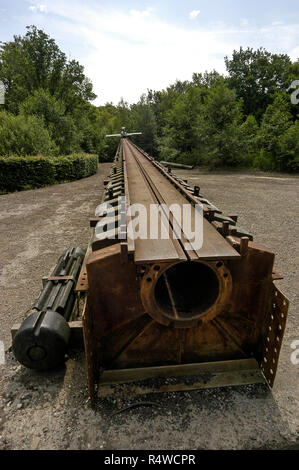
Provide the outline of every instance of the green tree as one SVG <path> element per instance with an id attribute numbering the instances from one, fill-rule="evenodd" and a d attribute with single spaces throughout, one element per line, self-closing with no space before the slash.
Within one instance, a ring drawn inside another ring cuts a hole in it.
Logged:
<path id="1" fill-rule="evenodd" d="M 158 138 L 162 137 L 164 128 L 168 123 L 168 112 L 171 111 L 178 97 L 186 92 L 189 85 L 189 82 L 180 82 L 178 81 L 174 84 L 169 86 L 166 90 L 158 91 L 148 90 L 147 99 L 148 104 L 150 105 L 154 113 L 156 122 L 157 130 L 157 134 Z"/>
<path id="2" fill-rule="evenodd" d="M 262 119 L 261 125 L 258 137 L 259 143 L 261 150 L 259 157 L 255 162 L 256 165 L 266 170 L 284 170 L 287 166 L 281 145 L 280 144 L 284 136 L 292 125 L 292 116 L 290 110 L 291 106 L 288 95 L 280 93 L 276 95 L 273 103 L 269 105 Z"/>
<path id="3" fill-rule="evenodd" d="M 75 126 L 74 120 L 71 115 L 66 115 L 66 105 L 60 100 L 51 95 L 48 90 L 38 89 L 20 105 L 20 114 L 28 116 L 34 115 L 35 116 L 42 120 L 49 133 L 51 138 L 56 144 L 61 154 L 69 154 L 80 150 L 79 142 L 81 137 L 78 131 L 78 126 Z"/>
<path id="4" fill-rule="evenodd" d="M 280 154 L 279 161 L 280 169 L 286 171 L 294 171 L 299 172 L 299 122 L 298 120 L 289 127 L 281 137 L 279 143 Z"/>
<path id="5" fill-rule="evenodd" d="M 288 79 L 288 88 L 287 90 L 289 94 L 290 95 L 297 89 L 292 87 L 293 82 L 297 82 L 299 78 L 299 58 L 296 62 L 292 63 L 289 70 Z M 291 109 L 292 117 L 295 122 L 297 118 L 298 120 L 298 104 L 292 104 Z M 291 95 L 290 98 L 291 100 Z"/>
<path id="6" fill-rule="evenodd" d="M 99 116 L 99 120 L 97 126 L 101 136 L 101 143 L 100 148 L 98 153 L 100 161 L 112 161 L 114 157 L 119 143 L 119 139 L 114 137 L 108 138 L 104 137 L 108 134 L 116 134 L 120 133 L 121 125 L 121 119 L 125 119 L 123 115 L 119 115 L 119 111 L 124 112 L 127 116 L 129 113 L 129 109 L 121 109 L 129 106 L 122 101 L 121 102 L 121 106 L 115 106 L 111 103 L 105 103 L 107 104 L 98 108 Z"/>
<path id="7" fill-rule="evenodd" d="M 58 154 L 58 150 L 55 144 L 51 139 L 48 131 L 44 126 L 42 120 L 34 116 L 16 116 L 3 110 L 0 114 L 0 156 L 14 156 L 39 155 L 54 156 Z"/>
<path id="8" fill-rule="evenodd" d="M 178 159 L 185 162 L 189 162 L 190 164 L 197 163 L 199 150 L 198 143 L 198 134 L 197 123 L 198 117 L 202 111 L 202 92 L 200 88 L 190 85 L 184 94 L 178 94 L 171 108 L 166 115 L 167 124 L 164 126 L 162 136 L 159 140 L 159 147 L 162 158 L 167 160 L 172 159 Z"/>
<path id="9" fill-rule="evenodd" d="M 144 93 L 141 97 L 138 103 L 131 106 L 132 122 L 132 127 L 129 131 L 136 132 L 142 131 L 142 135 L 134 137 L 134 139 L 139 146 L 152 155 L 156 155 L 157 129 L 156 121 L 154 112 L 150 103 L 148 103 L 146 95 Z"/>
<path id="10" fill-rule="evenodd" d="M 50 94 L 64 100 L 69 112 L 80 102 L 87 100 L 91 100 L 96 97 L 92 91 L 92 86 L 89 80 L 85 77 L 82 66 L 76 61 L 72 61 L 68 62 L 65 55 L 59 48 L 53 39 L 48 36 L 44 31 L 37 29 L 34 25 L 27 28 L 25 36 L 14 36 L 14 40 L 0 45 L 0 79 L 4 83 L 6 91 L 6 100 L 5 105 L 6 109 L 16 114 L 18 113 L 20 103 L 22 102 L 36 90 L 41 89 L 48 90 Z"/>
<path id="11" fill-rule="evenodd" d="M 241 135 L 242 139 L 244 156 L 244 164 L 247 166 L 252 166 L 254 160 L 259 150 L 258 137 L 259 127 L 257 121 L 253 115 L 249 115 L 246 119 L 242 124 L 240 128 Z"/>
<path id="12" fill-rule="evenodd" d="M 229 89 L 226 84 L 222 82 L 211 88 L 208 93 L 202 110 L 197 119 L 199 145 L 201 152 L 201 162 L 207 164 L 212 167 L 221 166 L 236 166 L 243 163 L 243 155 L 244 143 L 242 142 L 241 125 L 243 117 L 242 110 L 242 102 L 238 100 L 234 91 Z"/>
<path id="13" fill-rule="evenodd" d="M 204 74 L 200 73 L 193 73 L 192 80 L 194 85 L 209 88 L 226 80 L 224 77 L 215 70 L 211 71 L 213 72 L 204 72 Z"/>
<path id="14" fill-rule="evenodd" d="M 107 159 L 104 154 L 106 149 L 106 140 L 105 136 L 107 132 L 106 127 L 107 123 L 104 118 L 99 108 L 96 107 L 88 102 L 86 102 L 81 108 L 80 112 L 75 113 L 75 120 L 80 140 L 80 144 L 83 150 L 87 153 L 97 154 L 103 161 Z M 111 117 L 108 112 L 107 117 L 109 122 L 108 116 Z"/>
<path id="15" fill-rule="evenodd" d="M 66 113 L 71 113 L 82 105 L 88 101 L 93 101 L 97 96 L 93 92 L 93 87 L 91 82 L 84 74 L 84 67 L 74 60 L 70 61 L 71 62 L 66 63 L 60 78 L 60 84 L 56 89 L 54 94 L 66 104 Z"/>
<path id="16" fill-rule="evenodd" d="M 272 101 L 272 95 L 279 91 L 285 91 L 290 86 L 289 79 L 290 68 L 292 63 L 288 55 L 284 54 L 272 54 L 261 48 L 255 51 L 251 47 L 245 50 L 241 47 L 239 51 L 234 50 L 232 58 L 225 57 L 225 62 L 227 70 L 229 74 L 229 81 L 230 87 L 236 90 L 237 97 L 243 99 L 245 115 L 253 114 L 259 121 L 267 107 Z"/>

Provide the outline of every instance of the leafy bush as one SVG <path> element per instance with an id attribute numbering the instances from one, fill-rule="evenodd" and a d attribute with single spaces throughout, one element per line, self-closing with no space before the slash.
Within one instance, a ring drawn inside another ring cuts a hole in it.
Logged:
<path id="1" fill-rule="evenodd" d="M 38 89 L 20 105 L 20 114 L 26 116 L 35 116 L 40 120 L 48 131 L 51 139 L 55 144 L 61 154 L 69 154 L 78 149 L 80 149 L 79 141 L 80 133 L 76 127 L 72 116 L 66 114 L 65 106 L 61 100 L 59 100 L 50 94 L 48 90 Z"/>
<path id="2" fill-rule="evenodd" d="M 16 116 L 4 111 L 0 113 L 0 155 L 10 156 L 15 155 L 19 156 L 24 155 L 37 155 L 41 154 L 46 155 L 53 156 L 57 154 L 57 148 L 55 144 L 51 139 L 48 131 L 44 126 L 42 121 L 35 116 Z"/>
<path id="3" fill-rule="evenodd" d="M 237 100 L 235 92 L 229 89 L 225 83 L 219 83 L 211 88 L 208 92 L 202 110 L 197 119 L 197 134 L 201 151 L 201 162 L 212 168 L 223 166 L 237 166 L 243 164 L 243 156 L 242 152 L 243 148 L 241 125 L 243 116 L 242 111 L 242 102 Z"/>
<path id="4" fill-rule="evenodd" d="M 241 131 L 240 136 L 242 144 L 243 163 L 245 167 L 252 167 L 255 160 L 256 156 L 259 152 L 258 141 L 258 137 L 259 127 L 255 118 L 253 115 L 249 115 L 246 120 L 242 124 L 240 128 Z"/>
<path id="5" fill-rule="evenodd" d="M 253 166 L 258 169 L 265 171 L 274 171 L 275 169 L 275 165 L 271 156 L 272 155 L 268 153 L 263 149 L 260 150 L 260 151 L 255 157 L 253 161 Z"/>
<path id="6" fill-rule="evenodd" d="M 55 178 L 57 182 L 71 181 L 90 176 L 97 172 L 98 164 L 98 155 L 76 154 L 67 156 L 60 157 L 53 159 L 55 170 Z"/>
<path id="7" fill-rule="evenodd" d="M 290 109 L 291 105 L 289 101 L 289 97 L 285 94 L 277 94 L 272 104 L 268 106 L 266 111 L 263 116 L 260 129 L 258 133 L 258 140 L 261 150 L 258 159 L 258 164 L 261 169 L 266 170 L 283 171 L 296 170 L 296 157 L 298 160 L 298 127 L 297 123 L 293 124 Z M 294 166 L 291 162 L 295 159 Z"/>
<path id="8" fill-rule="evenodd" d="M 279 142 L 280 153 L 279 158 L 279 165 L 281 170 L 285 171 L 298 172 L 299 170 L 299 121 L 296 121 L 293 125 L 289 127 L 287 131 L 283 134 Z"/>
<path id="9" fill-rule="evenodd" d="M 0 157 L 0 190 L 2 193 L 45 186 L 57 183 L 71 181 L 92 175 L 96 173 L 98 168 L 98 155 L 93 155 L 80 154 L 76 155 L 64 156 L 53 158 L 39 156 L 35 157 Z"/>
<path id="10" fill-rule="evenodd" d="M 49 185 L 55 183 L 55 167 L 53 166 L 53 162 L 51 158 L 37 157 L 0 157 L 0 191 L 12 191 L 25 189 L 31 187 L 39 187 Z"/>

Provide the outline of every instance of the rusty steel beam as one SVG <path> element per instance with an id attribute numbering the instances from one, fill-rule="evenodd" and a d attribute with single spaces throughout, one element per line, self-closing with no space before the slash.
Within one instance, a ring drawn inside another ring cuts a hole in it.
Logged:
<path id="1" fill-rule="evenodd" d="M 213 364 L 221 364 L 219 379 L 206 381 L 211 387 L 260 381 L 262 376 L 272 387 L 275 377 L 288 309 L 288 301 L 272 282 L 279 277 L 273 270 L 274 253 L 253 241 L 253 236 L 238 226 L 236 215 L 224 214 L 200 193 L 200 187 L 192 187 L 127 139 L 121 139 L 105 188 L 104 202 L 109 203 L 116 211 L 113 223 L 106 223 L 107 232 L 96 237 L 97 225 L 103 222 L 103 204 L 90 225 L 96 229 L 85 258 L 77 286 L 78 291 L 87 294 L 83 318 L 83 324 L 90 397 L 94 400 L 97 386 L 105 382 L 104 376 L 126 381 L 140 379 L 163 370 L 163 374 L 182 374 L 194 365 L 202 364 L 213 373 Z M 149 215 L 151 204 L 160 204 L 162 209 L 156 222 L 167 228 L 170 238 L 134 239 L 131 225 L 132 219 L 128 210 L 131 204 L 143 204 Z M 175 203 L 181 208 L 186 204 L 191 207 L 191 218 L 194 223 L 196 205 L 201 203 L 203 218 L 202 222 L 203 242 L 200 248 L 191 243 L 187 248 L 184 242 L 188 239 L 185 229 L 175 214 L 165 210 Z M 250 370 L 238 373 L 240 365 L 250 363 Z M 182 230 L 181 240 L 175 237 L 179 226 Z M 119 195 L 125 198 L 124 205 L 119 202 Z M 256 371 L 250 371 L 253 363 Z"/>

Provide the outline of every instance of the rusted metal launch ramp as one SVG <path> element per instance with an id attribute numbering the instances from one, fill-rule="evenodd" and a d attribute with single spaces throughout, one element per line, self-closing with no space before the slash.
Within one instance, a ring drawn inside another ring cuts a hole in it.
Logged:
<path id="1" fill-rule="evenodd" d="M 200 188 L 190 186 L 124 137 L 120 143 L 106 188 L 103 204 L 110 203 L 108 211 L 103 205 L 98 208 L 98 216 L 90 220 L 92 227 L 107 220 L 104 233 L 93 237 L 87 252 L 77 286 L 77 292 L 87 293 L 83 319 L 85 345 L 90 395 L 93 401 L 97 391 L 102 396 L 120 382 L 140 381 L 134 388 L 139 392 L 157 391 L 150 379 L 159 377 L 159 390 L 179 390 L 267 381 L 272 387 L 274 379 L 287 316 L 288 302 L 272 281 L 281 277 L 273 272 L 274 254 L 266 248 L 252 241 L 252 236 L 237 226 L 237 216 L 224 214 L 200 193 Z M 143 204 L 149 220 L 152 204 L 159 204 L 162 208 L 155 223 L 166 228 L 171 236 L 141 239 L 134 239 L 132 231 L 132 217 L 127 209 L 134 204 Z M 189 239 L 181 222 L 168 208 L 174 204 L 181 208 L 187 203 L 191 208 L 191 223 L 195 226 L 195 205 L 201 204 L 203 215 L 202 225 L 203 243 L 199 248 L 192 242 L 185 244 Z M 182 237 L 176 237 L 178 228 L 182 229 Z M 120 203 L 119 196 L 125 196 L 125 203 Z"/>

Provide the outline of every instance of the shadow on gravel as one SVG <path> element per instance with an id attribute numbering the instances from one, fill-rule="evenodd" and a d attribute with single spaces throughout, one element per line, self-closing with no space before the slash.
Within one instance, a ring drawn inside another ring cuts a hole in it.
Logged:
<path id="1" fill-rule="evenodd" d="M 11 372 L 5 388 L 6 401 L 11 399 L 16 404 L 20 402 L 27 410 L 41 409 L 51 402 L 59 401 L 62 409 L 70 416 L 76 414 L 76 418 L 72 426 L 72 437 L 68 444 L 69 448 L 86 448 L 86 441 L 91 448 L 110 449 L 245 449 L 297 449 L 296 445 L 288 439 L 291 433 L 286 422 L 283 418 L 270 390 L 266 385 L 262 384 L 184 392 L 156 393 L 139 396 L 124 392 L 119 386 L 114 394 L 104 399 L 97 400 L 95 408 L 91 409 L 88 403 L 87 384 L 84 353 L 73 350 L 64 367 L 58 370 L 39 372 L 28 370 L 18 365 L 9 353 L 9 365 Z M 105 444 L 99 445 L 99 435 Z M 66 418 L 64 425 L 69 425 Z M 83 437 L 86 430 L 88 437 Z"/>
<path id="2" fill-rule="evenodd" d="M 6 401 L 13 401 L 18 398 L 19 398 L 25 408 L 45 405 L 50 400 L 55 399 L 60 392 L 64 385 L 66 370 L 66 364 L 62 364 L 59 368 L 47 371 L 38 371 L 27 369 L 19 364 L 15 359 L 11 351 L 6 354 L 7 360 L 7 365 L 13 373 L 10 377 L 10 380 L 7 379 L 4 394 Z"/>
<path id="3" fill-rule="evenodd" d="M 116 435 L 121 440 L 126 433 L 130 433 L 132 443 L 141 435 L 146 436 L 148 444 L 157 445 L 159 435 L 166 433 L 173 435 L 176 445 L 180 444 L 194 448 L 200 443 L 200 449 L 227 449 L 231 448 L 246 449 L 286 449 L 291 444 L 287 438 L 290 433 L 288 423 L 284 420 L 269 388 L 266 384 L 256 384 L 244 386 L 171 393 L 153 393 L 141 396 L 123 395 L 120 391 L 109 397 L 96 401 L 92 426 L 96 427 L 100 422 L 105 431 L 107 440 L 112 446 L 115 441 Z M 186 436 L 190 437 L 186 443 Z"/>

